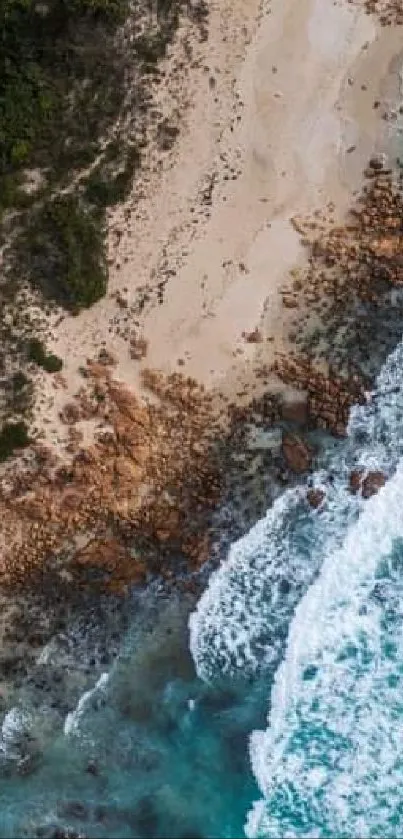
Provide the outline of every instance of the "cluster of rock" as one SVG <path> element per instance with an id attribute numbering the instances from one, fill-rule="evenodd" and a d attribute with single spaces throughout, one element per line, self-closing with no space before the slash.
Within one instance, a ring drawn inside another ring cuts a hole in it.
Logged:
<path id="1" fill-rule="evenodd" d="M 306 220 L 293 219 L 293 223 L 310 250 L 308 268 L 303 272 L 299 272 L 291 287 L 284 291 L 285 305 L 298 307 L 298 328 L 293 335 L 295 348 L 287 357 L 279 355 L 273 369 L 284 382 L 306 393 L 306 419 L 310 425 L 344 436 L 352 404 L 366 402 L 365 389 L 368 385 L 368 364 L 369 340 L 373 338 L 365 313 L 374 312 L 387 301 L 391 289 L 403 286 L 403 199 L 400 176 L 396 179 L 381 156 L 371 158 L 365 172 L 365 185 L 345 224 L 337 225 L 320 217 Z"/>
<path id="2" fill-rule="evenodd" d="M 348 488 L 349 492 L 354 495 L 361 494 L 364 499 L 368 499 L 379 492 L 379 491 L 385 484 L 387 479 L 385 474 L 379 470 L 373 470 L 355 469 L 350 474 Z M 312 487 L 307 490 L 306 498 L 311 508 L 319 510 L 324 506 L 326 499 L 326 493 L 324 489 L 319 487 Z"/>
<path id="3" fill-rule="evenodd" d="M 279 403 L 267 393 L 260 405 L 237 406 L 227 413 L 231 428 L 224 428 L 212 398 L 194 381 L 177 374 L 166 377 L 155 371 L 143 370 L 143 385 L 151 398 L 142 400 L 113 378 L 113 358 L 103 349 L 98 362 L 87 362 L 80 391 L 61 411 L 61 420 L 69 428 L 68 462 L 39 442 L 32 446 L 28 465 L 12 469 L 0 483 L 1 538 L 0 583 L 24 583 L 57 557 L 63 557 L 60 567 L 84 585 L 87 579 L 105 589 L 122 592 L 129 583 L 144 580 L 150 570 L 171 573 L 166 557 L 176 555 L 198 566 L 209 554 L 211 514 L 222 494 L 224 477 L 218 454 L 224 436 L 232 447 L 237 438 L 235 431 L 257 412 L 269 426 L 280 416 Z M 327 300 L 344 312 L 347 300 L 378 300 L 378 284 L 403 285 L 403 199 L 382 159 L 374 158 L 368 166 L 366 186 L 346 225 L 328 229 L 317 219 L 307 225 L 311 250 L 307 273 L 297 281 L 298 302 Z M 314 358 L 294 352 L 277 358 L 273 369 L 285 383 L 304 392 L 304 401 L 282 407 L 281 418 L 300 427 L 319 427 L 339 436 L 345 435 L 351 405 L 365 401 L 364 383 L 358 374 L 337 374 L 329 363 L 319 366 Z M 301 434 L 284 433 L 281 452 L 288 469 L 299 475 L 311 469 L 314 453 Z M 133 333 L 130 350 L 134 358 L 143 358 L 148 346 L 141 336 Z M 262 341 L 259 329 L 243 335 L 250 344 Z M 87 427 L 96 428 L 95 443 L 84 445 Z M 359 488 L 363 495 L 370 494 L 365 475 Z M 310 503 L 320 508 L 323 499 L 315 493 Z"/>
<path id="4" fill-rule="evenodd" d="M 383 26 L 399 25 L 403 25 L 403 5 L 402 0 L 364 0 L 364 6 L 368 14 L 372 14 L 376 15 Z"/>
<path id="5" fill-rule="evenodd" d="M 376 494 L 386 483 L 386 476 L 382 471 L 374 470 L 366 472 L 361 469 L 353 470 L 350 475 L 349 488 L 351 493 L 354 494 L 361 492 L 363 498 L 367 499 Z"/>
<path id="6" fill-rule="evenodd" d="M 282 453 L 288 467 L 296 474 L 302 474 L 308 471 L 312 464 L 314 452 L 311 446 L 299 434 L 293 433 L 284 433 L 282 441 Z"/>
<path id="7" fill-rule="evenodd" d="M 354 375 L 347 379 L 335 376 L 331 377 L 317 370 L 310 359 L 279 356 L 274 365 L 274 370 L 284 382 L 305 391 L 307 395 L 306 408 L 307 419 L 313 426 L 329 431 L 337 436 L 345 436 L 350 410 L 353 404 L 365 402 L 364 386 L 358 377 Z"/>
<path id="8" fill-rule="evenodd" d="M 346 299 L 354 297 L 377 304 L 380 283 L 387 283 L 399 286 L 403 284 L 403 199 L 400 185 L 395 184 L 390 170 L 384 168 L 382 158 L 372 158 L 366 171 L 367 182 L 356 206 L 352 209 L 346 225 L 334 226 L 313 241 L 310 261 L 311 267 L 305 286 L 318 293 L 330 295 L 336 306 L 345 303 Z"/>
<path id="9" fill-rule="evenodd" d="M 129 583 L 143 580 L 149 570 L 157 570 L 145 560 L 148 556 L 159 557 L 163 568 L 165 555 L 173 552 L 196 565 L 205 559 L 209 551 L 208 518 L 220 494 L 220 470 L 211 445 L 216 431 L 210 398 L 193 381 L 175 374 L 165 379 L 160 373 L 145 371 L 144 385 L 153 391 L 153 401 L 141 401 L 124 386 L 113 379 L 111 369 L 104 364 L 88 362 L 83 386 L 75 401 L 64 408 L 63 420 L 70 425 L 74 441 L 81 436 L 76 425 L 89 420 L 99 422 L 100 428 L 95 444 L 86 448 L 73 441 L 71 460 L 65 464 L 41 443 L 33 445 L 31 464 L 1 483 L 0 494 L 1 518 L 0 537 L 4 546 L 0 568 L 0 583 L 25 583 L 30 576 L 43 569 L 50 557 L 63 556 L 63 568 L 84 584 L 91 568 L 91 586 L 98 582 L 105 590 L 122 591 Z"/>

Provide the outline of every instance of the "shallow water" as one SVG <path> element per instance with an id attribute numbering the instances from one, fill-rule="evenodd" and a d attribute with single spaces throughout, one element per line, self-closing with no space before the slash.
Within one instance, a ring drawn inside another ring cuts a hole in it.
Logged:
<path id="1" fill-rule="evenodd" d="M 255 527 L 233 546 L 197 604 L 191 594 L 168 594 L 156 585 L 133 600 L 133 616 L 113 666 L 101 671 L 61 721 L 52 716 L 52 703 L 33 703 L 26 691 L 16 690 L 4 712 L 0 740 L 0 836 L 56 836 L 62 830 L 89 837 L 238 837 L 307 837 L 400 836 L 403 830 L 400 790 L 403 782 L 403 703 L 400 684 L 403 672 L 403 424 L 403 344 L 392 354 L 381 372 L 371 405 L 353 410 L 348 441 L 330 448 L 313 483 L 326 491 L 326 507 L 314 512 L 307 504 L 303 486 L 284 493 Z M 348 492 L 349 471 L 357 467 L 383 469 L 390 479 L 378 494 L 367 501 Z"/>
<path id="2" fill-rule="evenodd" d="M 85 836 L 148 837 L 182 837 L 241 836 L 244 815 L 249 803 L 258 791 L 250 769 L 247 750 L 248 735 L 254 720 L 264 721 L 264 715 L 256 712 L 256 695 L 243 684 L 210 689 L 197 677 L 187 646 L 187 619 L 194 602 L 184 597 L 160 596 L 158 616 L 150 629 L 135 622 L 124 643 L 119 657 L 109 674 L 102 674 L 92 690 L 84 693 L 73 712 L 67 715 L 64 726 L 45 751 L 36 770 L 25 777 L 11 772 L 2 779 L 0 791 L 0 836 L 53 835 L 57 826 L 81 831 Z M 14 766 L 18 765 L 21 728 L 38 734 L 37 718 L 33 725 L 28 716 L 13 709 L 3 721 L 2 744 Z"/>

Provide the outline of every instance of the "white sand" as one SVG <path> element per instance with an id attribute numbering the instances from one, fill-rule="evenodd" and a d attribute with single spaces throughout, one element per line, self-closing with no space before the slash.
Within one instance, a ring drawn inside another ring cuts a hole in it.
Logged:
<path id="1" fill-rule="evenodd" d="M 129 306 L 136 301 L 139 287 L 156 288 L 171 269 L 162 304 L 147 305 L 139 319 L 139 331 L 150 342 L 146 359 L 140 363 L 130 359 L 127 340 L 109 332 L 110 322 L 125 316 L 110 296 L 76 318 L 66 317 L 54 333 L 52 347 L 64 360 L 68 389 L 54 394 L 46 383 L 46 403 L 38 416 L 41 424 L 46 410 L 48 439 L 60 439 L 61 429 L 56 417 L 60 407 L 79 385 L 78 366 L 99 351 L 102 340 L 118 359 L 116 375 L 137 388 L 140 365 L 189 373 L 208 386 L 231 393 L 245 377 L 251 379 L 256 359 L 270 361 L 277 350 L 284 349 L 293 311 L 284 309 L 280 292 L 292 267 L 303 260 L 303 249 L 289 218 L 324 208 L 330 200 L 341 218 L 361 182 L 363 168 L 369 155 L 386 144 L 393 126 L 381 119 L 381 109 L 373 110 L 374 99 L 393 94 L 390 69 L 400 51 L 400 29 L 377 30 L 374 21 L 355 6 L 331 0 L 274 0 L 259 11 L 256 0 L 211 3 L 209 43 L 201 45 L 202 65 L 192 72 L 184 88 L 174 87 L 173 105 L 187 104 L 182 132 L 174 152 L 167 155 L 161 169 L 145 178 L 145 196 L 135 203 L 130 221 L 125 225 L 121 208 L 111 220 L 111 251 L 121 268 L 111 267 L 109 291 L 126 288 Z M 258 345 L 246 343 L 241 333 L 261 327 L 265 341 Z M 215 180 L 211 208 L 200 198 L 211 176 Z M 113 249 L 113 229 L 124 230 L 117 248 Z M 356 145 L 353 153 L 345 154 L 350 145 Z M 231 166 L 239 176 L 232 180 Z"/>

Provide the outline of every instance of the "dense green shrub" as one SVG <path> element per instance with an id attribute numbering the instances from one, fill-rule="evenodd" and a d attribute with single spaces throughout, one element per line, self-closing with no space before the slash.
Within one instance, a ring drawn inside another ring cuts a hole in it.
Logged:
<path id="1" fill-rule="evenodd" d="M 63 366 L 63 361 L 57 356 L 51 353 L 47 353 L 45 346 L 39 338 L 32 338 L 29 343 L 28 348 L 28 360 L 33 362 L 40 366 L 48 372 L 51 373 L 57 372 L 61 370 Z"/>
<path id="2" fill-rule="evenodd" d="M 0 461 L 4 461 L 13 454 L 15 450 L 26 447 L 30 442 L 26 424 L 22 421 L 14 423 L 9 422 L 4 425 L 0 433 Z"/>
<path id="3" fill-rule="evenodd" d="M 118 112 L 121 103 L 115 91 L 123 87 L 124 60 L 118 61 L 113 36 L 114 29 L 124 20 L 128 9 L 128 0 L 46 0 L 45 4 L 33 0 L 0 0 L 0 209 L 14 206 L 11 182 L 22 168 L 29 166 L 51 167 L 51 175 L 77 165 L 77 159 L 85 156 L 88 149 Z M 8 188 L 4 186 L 4 178 L 8 178 Z"/>
<path id="4" fill-rule="evenodd" d="M 105 294 L 107 286 L 107 271 L 104 242 L 104 216 L 98 212 L 92 212 L 80 202 L 79 196 L 67 195 L 44 203 L 32 217 L 27 229 L 20 241 L 21 249 L 20 254 L 29 272 L 29 278 L 34 285 L 40 288 L 46 297 L 74 312 L 91 305 Z"/>
<path id="5" fill-rule="evenodd" d="M 30 384 L 30 380 L 23 371 L 19 370 L 13 375 L 12 380 L 12 387 L 14 394 L 19 394 Z"/>
<path id="6" fill-rule="evenodd" d="M 111 155 L 107 155 L 104 163 L 94 169 L 88 177 L 86 185 L 86 197 L 89 202 L 99 207 L 107 207 L 123 201 L 128 197 L 133 181 L 134 174 L 140 163 L 140 154 L 137 148 L 133 146 L 129 148 L 125 155 L 125 159 L 123 163 L 123 169 L 117 154 L 117 160 L 111 159 Z"/>
<path id="7" fill-rule="evenodd" d="M 18 370 L 12 377 L 11 380 L 5 390 L 5 394 L 7 399 L 7 403 L 9 410 L 20 415 L 24 414 L 28 410 L 32 394 L 32 381 L 22 370 Z"/>
<path id="8" fill-rule="evenodd" d="M 90 305 L 106 292 L 107 270 L 104 246 L 105 208 L 124 200 L 129 193 L 140 158 L 139 149 L 144 141 L 143 119 L 152 100 L 145 77 L 145 71 L 156 69 L 178 24 L 180 9 L 186 5 L 186 0 L 143 0 L 137 5 L 124 0 L 0 0 L 0 219 L 10 222 L 1 226 L 0 237 L 6 238 L 12 225 L 20 224 L 17 246 L 10 251 L 13 271 L 9 273 L 14 289 L 19 281 L 27 278 L 49 298 L 73 312 Z M 139 148 L 120 130 L 130 110 L 139 142 Z M 114 37 L 130 12 L 133 21 L 131 45 L 124 37 Z M 76 178 L 72 194 L 72 180 L 91 164 L 95 166 L 86 181 Z M 31 168 L 40 172 L 38 181 L 29 177 Z M 136 70 L 136 85 L 127 85 Z M 17 218 L 7 213 L 11 208 L 19 211 Z M 104 150 L 104 140 L 113 135 L 112 139 Z"/>

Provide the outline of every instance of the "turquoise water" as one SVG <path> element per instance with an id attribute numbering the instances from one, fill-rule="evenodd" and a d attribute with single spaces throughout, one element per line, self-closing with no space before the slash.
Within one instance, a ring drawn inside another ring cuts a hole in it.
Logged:
<path id="1" fill-rule="evenodd" d="M 36 771 L 26 777 L 14 774 L 2 778 L 0 793 L 0 836 L 38 835 L 51 836 L 62 826 L 86 836 L 145 837 L 198 837 L 242 835 L 244 815 L 251 800 L 258 792 L 249 764 L 247 745 L 252 723 L 259 715 L 256 692 L 243 683 L 210 688 L 197 678 L 187 645 L 187 620 L 194 601 L 161 595 L 157 615 L 146 629 L 136 621 L 112 670 L 101 675 L 93 689 L 83 694 L 75 710 L 66 716 L 63 728 L 51 740 Z M 17 766 L 20 730 L 38 732 L 38 721 L 46 715 L 44 710 L 31 717 L 13 709 L 3 721 L 3 746 Z"/>
<path id="2" fill-rule="evenodd" d="M 4 714 L 0 742 L 0 836 L 176 837 L 199 839 L 234 837 L 397 837 L 403 834 L 403 694 L 401 688 L 403 665 L 403 344 L 390 356 L 380 375 L 370 405 L 352 411 L 348 441 L 331 450 L 312 482 L 326 491 L 326 506 L 317 512 L 307 506 L 304 486 L 286 491 L 248 534 L 234 545 L 198 602 L 189 594 L 169 594 L 157 586 L 133 600 L 133 617 L 114 664 L 101 673 L 61 722 L 52 721 L 49 704 L 31 704 L 20 689 Z M 349 472 L 356 467 L 385 470 L 389 480 L 377 495 L 366 501 L 348 491 Z M 37 763 L 25 771 L 23 756 L 31 737 L 38 746 Z"/>
<path id="3" fill-rule="evenodd" d="M 200 676 L 213 681 L 216 666 L 228 671 L 247 668 L 254 672 L 274 656 L 272 639 L 286 609 L 277 581 L 280 566 L 291 567 L 307 592 L 301 597 L 294 596 L 295 611 L 288 629 L 286 647 L 269 692 L 267 727 L 254 729 L 249 740 L 250 760 L 260 793 L 246 813 L 245 830 L 247 837 L 397 837 L 403 834 L 403 808 L 401 791 L 403 780 L 403 696 L 401 682 L 403 671 L 403 396 L 402 386 L 403 352 L 402 344 L 389 358 L 380 375 L 371 405 L 352 411 L 349 441 L 328 465 L 328 472 L 316 475 L 315 483 L 327 492 L 327 511 L 297 515 L 290 534 L 287 525 L 290 510 L 300 505 L 298 489 L 286 494 L 246 538 L 234 547 L 226 564 L 216 573 L 191 620 L 191 645 Z M 390 477 L 383 490 L 367 501 L 352 497 L 347 490 L 350 468 L 383 469 Z"/>

